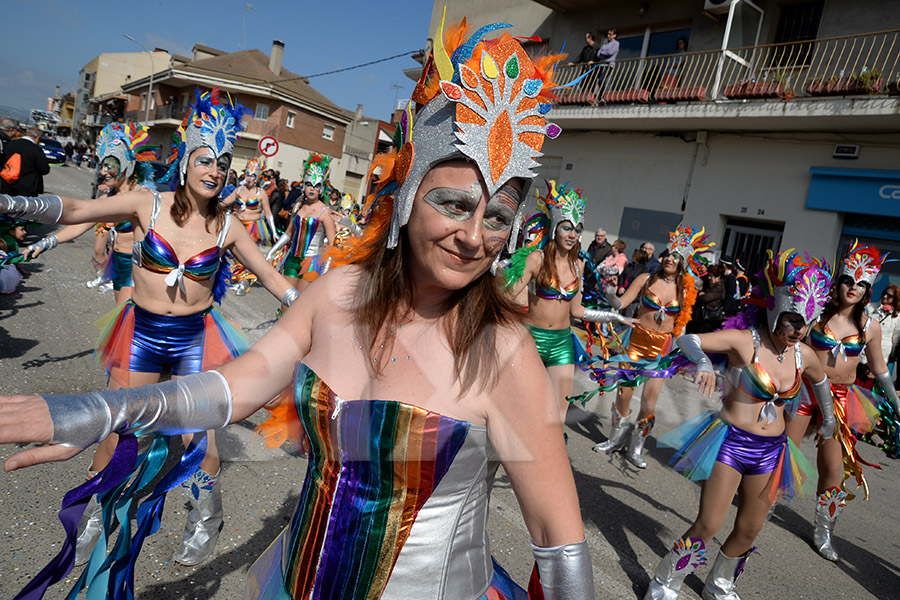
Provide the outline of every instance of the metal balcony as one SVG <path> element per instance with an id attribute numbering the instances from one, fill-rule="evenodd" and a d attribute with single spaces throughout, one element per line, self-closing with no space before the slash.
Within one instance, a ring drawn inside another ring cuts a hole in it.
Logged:
<path id="1" fill-rule="evenodd" d="M 620 106 L 646 106 L 641 116 L 664 112 L 673 117 L 678 115 L 699 117 L 705 114 L 727 117 L 729 109 L 721 105 L 745 105 L 749 102 L 772 104 L 767 112 L 778 110 L 785 114 L 820 114 L 823 108 L 808 104 L 829 96 L 851 99 L 882 99 L 897 95 L 900 76 L 900 29 L 888 31 L 796 42 L 618 60 L 613 67 L 601 66 L 595 68 L 576 87 L 557 90 L 556 115 L 598 118 Z M 592 67 L 586 64 L 557 68 L 554 79 L 559 82 L 571 81 Z M 894 112 L 898 102 L 890 99 L 875 106 L 874 113 Z M 684 107 L 674 111 L 671 105 L 695 105 L 692 110 Z M 871 106 L 862 111 L 873 117 Z M 598 107 L 591 111 L 577 110 L 583 107 Z"/>

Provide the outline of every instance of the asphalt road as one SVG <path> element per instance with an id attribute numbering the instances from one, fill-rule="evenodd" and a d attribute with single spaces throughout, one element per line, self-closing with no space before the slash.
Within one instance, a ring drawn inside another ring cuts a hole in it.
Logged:
<path id="1" fill-rule="evenodd" d="M 656 563 L 695 518 L 700 488 L 667 467 L 669 452 L 648 441 L 648 469 L 636 470 L 619 456 L 598 455 L 589 449 L 609 432 L 609 399 L 594 399 L 583 409 L 571 407 L 568 418 L 569 451 L 594 564 L 597 598 L 627 599 L 642 597 Z M 259 415 L 219 433 L 226 524 L 213 557 L 197 568 L 185 568 L 171 561 L 188 510 L 181 493 L 170 493 L 161 529 L 146 543 L 136 570 L 137 597 L 144 600 L 159 598 L 240 598 L 248 566 L 285 526 L 296 503 L 306 461 L 290 449 L 266 450 L 252 433 Z M 760 551 L 751 558 L 738 586 L 743 599 L 876 598 L 884 600 L 900 598 L 900 524 L 896 513 L 900 494 L 900 461 L 891 461 L 875 448 L 859 445 L 863 458 L 884 467 L 884 471 L 867 470 L 872 499 L 851 501 L 836 527 L 836 546 L 843 560 L 834 564 L 819 558 L 810 545 L 815 497 L 797 497 L 790 505 L 780 504 L 757 540 Z M 16 294 L 0 297 L 0 390 L 4 393 L 69 393 L 105 387 L 105 377 L 90 358 L 97 331 L 92 323 L 114 307 L 113 296 L 85 288 L 93 239 L 89 235 L 55 249 L 27 267 L 33 272 Z M 91 458 L 85 452 L 67 463 L 46 465 L 10 474 L 0 473 L 0 598 L 10 598 L 57 553 L 64 533 L 56 517 L 64 492 L 81 482 Z M 519 582 L 527 582 L 532 566 L 529 538 L 510 487 L 501 470 L 492 499 L 490 530 L 493 554 Z M 256 340 L 270 327 L 278 302 L 257 285 L 243 298 L 229 294 L 220 309 Z M 688 381 L 677 377 L 666 384 L 659 406 L 654 437 L 714 405 L 698 395 Z M 89 197 L 89 170 L 55 166 L 46 180 L 47 191 L 78 197 Z M 681 598 L 698 598 L 708 567 L 687 579 Z M 46 598 L 62 598 L 82 570 L 76 567 L 63 584 L 50 589 Z M 731 527 L 731 517 L 708 551 L 713 558 Z M 0 460 L 6 460 L 17 448 L 0 445 Z M 802 448 L 808 459 L 815 461 L 811 442 Z M 45 227 L 34 236 L 53 230 Z"/>

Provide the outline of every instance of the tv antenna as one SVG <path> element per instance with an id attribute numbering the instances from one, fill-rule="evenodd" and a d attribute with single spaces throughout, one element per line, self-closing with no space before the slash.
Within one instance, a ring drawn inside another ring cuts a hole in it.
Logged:
<path id="1" fill-rule="evenodd" d="M 246 3 L 244 9 L 242 20 L 242 40 L 239 49 L 243 49 L 245 45 L 246 41 L 246 20 L 247 12 L 250 11 L 257 12 L 250 3 Z"/>

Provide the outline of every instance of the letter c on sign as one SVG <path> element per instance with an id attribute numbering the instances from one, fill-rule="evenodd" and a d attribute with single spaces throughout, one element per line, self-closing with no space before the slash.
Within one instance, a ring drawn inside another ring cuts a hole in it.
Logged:
<path id="1" fill-rule="evenodd" d="M 894 185 L 883 185 L 879 190 L 879 197 L 886 199 L 900 200 L 900 186 Z"/>

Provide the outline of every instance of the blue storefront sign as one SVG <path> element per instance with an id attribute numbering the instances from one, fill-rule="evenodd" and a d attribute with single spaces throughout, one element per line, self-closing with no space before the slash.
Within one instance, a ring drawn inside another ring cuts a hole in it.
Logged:
<path id="1" fill-rule="evenodd" d="M 810 167 L 811 179 L 805 207 L 811 209 L 850 213 L 900 217 L 900 171 L 835 168 L 821 167 Z"/>

